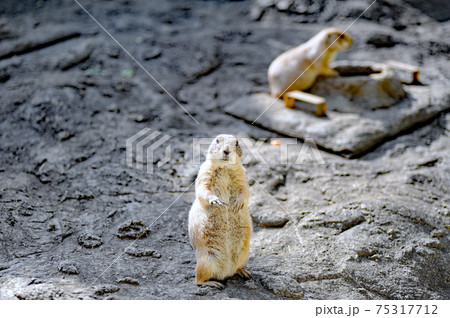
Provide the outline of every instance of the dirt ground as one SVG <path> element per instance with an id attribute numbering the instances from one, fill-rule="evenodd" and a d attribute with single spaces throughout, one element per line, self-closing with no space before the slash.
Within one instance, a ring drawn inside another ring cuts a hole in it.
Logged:
<path id="1" fill-rule="evenodd" d="M 338 59 L 374 61 L 393 59 L 420 66 L 423 86 L 436 82 L 450 85 L 449 1 L 382 0 L 372 1 L 347 0 L 174 1 L 113 0 L 6 1 L 0 2 L 0 299 L 450 299 L 450 193 L 450 115 L 447 111 L 382 143 L 355 159 L 348 159 L 319 149 L 324 165 L 312 158 L 294 164 L 303 144 L 292 146 L 287 163 L 281 165 L 269 139 L 286 137 L 224 114 L 224 107 L 244 95 L 268 90 L 266 71 L 271 61 L 280 53 L 307 40 L 325 27 L 345 27 L 354 38 L 354 46 L 338 55 Z M 187 234 L 188 212 L 194 198 L 194 182 L 199 165 L 193 163 L 193 138 L 213 138 L 222 132 L 255 140 L 267 138 L 259 150 L 267 164 L 252 160 L 245 165 L 252 195 L 249 208 L 255 225 L 247 268 L 254 276 L 249 281 L 236 277 L 226 280 L 224 290 L 194 285 L 195 256 Z M 126 163 L 126 140 L 146 127 L 169 136 L 170 162 L 160 167 L 165 152 L 155 152 L 153 175 L 130 166 Z M 105 30 L 121 44 L 116 43 Z"/>

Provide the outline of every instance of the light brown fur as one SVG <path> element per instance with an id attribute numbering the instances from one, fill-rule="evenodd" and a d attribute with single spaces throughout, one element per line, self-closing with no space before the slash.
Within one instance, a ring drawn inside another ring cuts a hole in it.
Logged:
<path id="1" fill-rule="evenodd" d="M 338 51 L 348 49 L 351 45 L 353 40 L 349 35 L 338 29 L 334 28 L 329 28 L 322 31 L 308 41 L 283 53 L 274 60 L 269 67 L 268 72 L 268 77 L 271 94 L 275 97 L 281 97 L 287 92 L 297 90 L 303 91 L 311 87 L 319 75 L 330 76 L 338 76 L 337 70 L 332 69 L 329 65 L 335 58 Z"/>
<path id="2" fill-rule="evenodd" d="M 210 279 L 221 280 L 237 274 L 247 278 L 252 275 L 243 268 L 247 261 L 252 230 L 251 219 L 248 210 L 249 189 L 244 169 L 240 161 L 241 157 L 241 151 L 236 138 L 230 135 L 219 135 L 212 143 L 209 149 L 207 158 L 200 168 L 196 182 L 196 197 L 189 214 L 189 236 L 196 253 L 197 260 L 196 271 L 196 285 L 209 285 L 221 288 L 222 284 Z"/>

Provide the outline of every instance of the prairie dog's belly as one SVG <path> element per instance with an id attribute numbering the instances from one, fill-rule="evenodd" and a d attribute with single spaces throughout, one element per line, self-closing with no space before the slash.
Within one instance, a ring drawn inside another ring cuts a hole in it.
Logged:
<path id="1" fill-rule="evenodd" d="M 232 203 L 224 208 L 216 208 L 211 210 L 208 216 L 208 221 L 205 225 L 205 232 L 207 239 L 209 253 L 213 254 L 219 262 L 221 264 L 223 272 L 229 273 L 225 276 L 232 275 L 236 272 L 238 265 L 238 261 L 242 251 L 246 237 L 246 232 L 249 226 L 246 222 L 243 209 L 238 209 L 237 205 Z M 214 233 L 214 235 L 209 234 Z"/>
<path id="2" fill-rule="evenodd" d="M 229 204 L 230 200 L 233 196 L 236 197 L 238 191 L 239 190 L 234 187 L 232 178 L 229 174 L 225 172 L 221 172 L 217 177 L 217 178 L 214 184 L 211 189 L 214 194 L 218 196 L 221 200 L 227 204 Z"/>
<path id="3" fill-rule="evenodd" d="M 318 75 L 317 71 L 314 70 L 310 68 L 311 69 L 306 69 L 302 71 L 301 75 L 293 74 L 292 79 L 290 82 L 293 83 L 291 87 L 291 90 L 302 90 L 310 88 L 314 83 Z M 289 86 L 289 83 L 286 85 Z"/>

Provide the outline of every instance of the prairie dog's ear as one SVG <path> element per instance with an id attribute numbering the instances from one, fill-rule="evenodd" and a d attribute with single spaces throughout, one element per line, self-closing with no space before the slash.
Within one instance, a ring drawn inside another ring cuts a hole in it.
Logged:
<path id="1" fill-rule="evenodd" d="M 240 146 L 238 141 L 236 141 L 236 151 L 239 157 L 243 156 L 242 155 L 242 150 Z"/>
<path id="2" fill-rule="evenodd" d="M 331 45 L 340 38 L 341 34 L 342 33 L 334 32 L 330 32 L 327 37 L 327 44 L 330 45 Z M 343 33 L 342 36 L 345 36 Z"/>

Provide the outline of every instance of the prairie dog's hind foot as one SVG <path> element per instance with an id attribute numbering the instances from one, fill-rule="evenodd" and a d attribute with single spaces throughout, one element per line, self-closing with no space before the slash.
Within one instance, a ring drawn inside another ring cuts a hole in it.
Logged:
<path id="1" fill-rule="evenodd" d="M 204 282 L 197 282 L 196 284 L 199 286 L 209 286 L 214 287 L 221 290 L 225 288 L 225 285 L 217 281 L 208 281 Z"/>
<path id="2" fill-rule="evenodd" d="M 252 274 L 248 271 L 245 269 L 242 268 L 237 270 L 236 274 L 242 277 L 243 278 L 248 279 L 252 278 Z"/>

